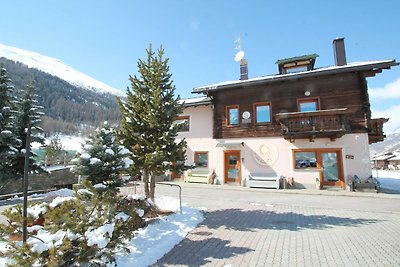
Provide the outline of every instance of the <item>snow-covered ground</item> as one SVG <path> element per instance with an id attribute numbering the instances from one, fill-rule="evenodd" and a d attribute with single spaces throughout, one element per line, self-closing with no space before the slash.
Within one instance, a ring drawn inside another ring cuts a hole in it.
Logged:
<path id="1" fill-rule="evenodd" d="M 197 209 L 183 205 L 181 214 L 179 200 L 169 197 L 156 198 L 155 203 L 160 209 L 175 212 L 175 214 L 163 217 L 157 221 L 149 225 L 145 228 L 136 231 L 135 236 L 130 242 L 128 248 L 131 252 L 130 254 L 122 253 L 116 253 L 115 255 L 118 267 L 143 266 L 148 266 L 154 263 L 160 258 L 174 247 L 178 243 L 204 219 L 203 214 Z M 64 189 L 51 192 L 45 195 L 37 195 L 34 197 L 57 196 L 66 198 L 72 196 L 72 190 Z M 8 260 L 4 258 L 0 258 L 0 266 L 5 266 Z M 5 243 L 0 243 L 0 251 L 5 249 Z"/>
<path id="2" fill-rule="evenodd" d="M 400 171 L 395 171 L 381 170 L 375 171 L 377 170 L 372 170 L 372 173 L 375 178 L 377 178 L 380 183 L 382 189 L 386 189 L 392 191 L 399 191 L 400 193 Z"/>
<path id="3" fill-rule="evenodd" d="M 81 143 L 82 145 L 85 141 L 85 138 L 80 136 L 60 135 L 59 136 L 58 136 L 61 142 L 64 149 L 69 150 L 81 151 L 82 149 Z M 45 142 L 47 146 L 55 136 L 47 138 L 46 138 Z M 40 144 L 38 143 L 32 143 L 32 147 L 33 149 L 41 147 L 40 146 Z"/>

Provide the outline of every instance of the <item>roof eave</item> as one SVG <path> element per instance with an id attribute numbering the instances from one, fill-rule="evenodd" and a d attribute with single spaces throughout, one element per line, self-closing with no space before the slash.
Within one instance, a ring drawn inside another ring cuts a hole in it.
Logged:
<path id="1" fill-rule="evenodd" d="M 318 69 L 310 71 L 293 74 L 278 75 L 264 79 L 252 80 L 247 80 L 231 84 L 227 84 L 212 86 L 206 87 L 208 86 L 193 89 L 192 93 L 203 93 L 228 88 L 233 88 L 254 85 L 262 84 L 279 81 L 289 81 L 304 78 L 323 75 L 331 75 L 349 72 L 360 71 L 365 71 L 372 70 L 377 71 L 384 69 L 389 69 L 400 64 L 393 59 L 393 60 L 358 66 L 345 65 L 345 67 L 337 68 L 322 70 Z"/>

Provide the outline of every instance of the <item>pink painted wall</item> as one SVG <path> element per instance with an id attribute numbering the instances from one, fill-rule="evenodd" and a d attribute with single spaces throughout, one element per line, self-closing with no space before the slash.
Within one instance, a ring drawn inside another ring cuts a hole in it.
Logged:
<path id="1" fill-rule="evenodd" d="M 190 116 L 190 132 L 183 132 L 179 133 L 178 138 L 212 138 L 213 124 L 213 111 L 211 105 L 205 106 L 189 107 L 184 109 L 182 116 Z"/>
<path id="2" fill-rule="evenodd" d="M 209 168 L 214 169 L 216 168 L 216 155 L 215 150 L 216 144 L 216 140 L 212 138 L 213 124 L 212 117 L 213 119 L 213 112 L 210 104 L 209 106 L 205 106 L 189 107 L 184 109 L 182 116 L 190 116 L 190 132 L 182 132 L 178 134 L 178 139 L 182 138 L 186 138 L 187 144 L 187 149 L 186 154 L 187 158 L 186 163 L 190 165 L 194 163 L 194 151 L 208 151 Z"/>

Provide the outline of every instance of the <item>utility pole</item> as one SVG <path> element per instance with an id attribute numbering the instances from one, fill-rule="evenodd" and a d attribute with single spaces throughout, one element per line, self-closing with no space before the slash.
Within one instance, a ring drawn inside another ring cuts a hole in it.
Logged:
<path id="1" fill-rule="evenodd" d="M 26 243 L 27 239 L 27 200 L 28 180 L 29 167 L 30 149 L 30 141 L 31 129 L 30 120 L 28 123 L 26 138 L 25 156 L 24 169 L 23 191 L 23 226 L 22 224 L 23 243 Z"/>

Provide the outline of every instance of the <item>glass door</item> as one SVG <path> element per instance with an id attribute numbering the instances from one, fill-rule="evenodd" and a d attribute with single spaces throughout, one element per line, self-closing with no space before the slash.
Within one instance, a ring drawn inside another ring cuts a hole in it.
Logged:
<path id="1" fill-rule="evenodd" d="M 224 178 L 225 182 L 231 182 L 240 183 L 241 178 L 240 159 L 240 151 L 225 151 L 225 156 L 224 154 L 225 160 L 225 176 Z"/>
<path id="2" fill-rule="evenodd" d="M 344 185 L 343 177 L 342 177 L 339 164 L 339 153 L 337 152 L 322 152 L 321 155 L 322 160 L 321 164 L 322 168 L 322 172 L 321 176 L 322 176 L 323 185 L 332 186 L 339 186 L 343 187 Z"/>

